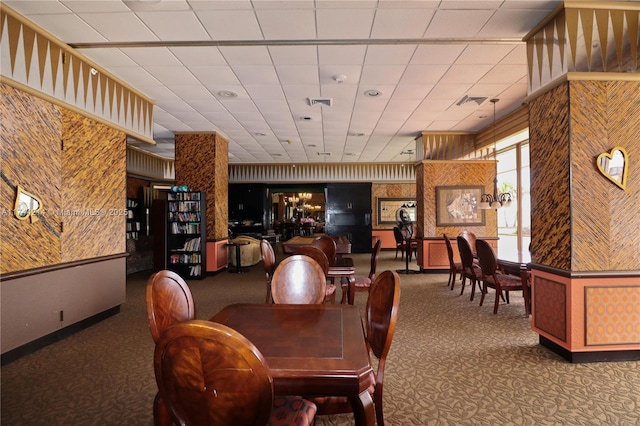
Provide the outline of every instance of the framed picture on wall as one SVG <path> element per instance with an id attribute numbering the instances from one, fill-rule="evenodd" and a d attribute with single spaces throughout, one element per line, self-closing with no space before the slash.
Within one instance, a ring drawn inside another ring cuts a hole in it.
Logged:
<path id="1" fill-rule="evenodd" d="M 436 226 L 481 226 L 485 225 L 485 211 L 478 208 L 478 203 L 484 190 L 484 186 L 436 186 Z"/>
<path id="2" fill-rule="evenodd" d="M 396 212 L 401 208 L 405 209 L 407 211 L 412 222 L 416 221 L 416 198 L 378 198 L 378 213 L 377 220 L 378 224 L 397 224 Z"/>

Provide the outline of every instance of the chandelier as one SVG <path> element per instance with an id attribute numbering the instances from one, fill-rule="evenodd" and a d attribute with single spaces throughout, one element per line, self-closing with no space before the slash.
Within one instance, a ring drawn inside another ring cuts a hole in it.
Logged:
<path id="1" fill-rule="evenodd" d="M 311 199 L 312 198 L 312 194 L 310 193 L 299 193 L 298 196 L 300 199 L 301 200 L 304 202 Z"/>
<path id="2" fill-rule="evenodd" d="M 478 209 L 494 209 L 496 210 L 502 207 L 509 207 L 512 201 L 512 196 L 510 192 L 502 193 L 498 193 L 498 181 L 497 177 L 498 173 L 497 167 L 496 146 L 496 104 L 500 99 L 495 98 L 490 100 L 493 105 L 493 129 L 494 151 L 493 150 L 496 170 L 495 169 L 494 188 L 493 194 L 483 193 L 478 204 Z"/>

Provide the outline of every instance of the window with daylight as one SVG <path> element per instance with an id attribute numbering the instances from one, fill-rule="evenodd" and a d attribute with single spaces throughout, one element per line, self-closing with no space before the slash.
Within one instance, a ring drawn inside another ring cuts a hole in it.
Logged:
<path id="1" fill-rule="evenodd" d="M 498 161 L 497 169 L 498 193 L 510 192 L 514 197 L 510 207 L 498 209 L 498 231 L 499 243 L 498 255 L 529 250 L 531 221 L 530 214 L 531 207 L 530 192 L 530 171 L 528 130 L 504 141 L 498 145 L 498 151 L 496 157 Z"/>

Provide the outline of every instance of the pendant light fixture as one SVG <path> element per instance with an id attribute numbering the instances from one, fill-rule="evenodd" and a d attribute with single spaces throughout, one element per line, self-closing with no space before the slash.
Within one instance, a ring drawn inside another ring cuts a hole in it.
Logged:
<path id="1" fill-rule="evenodd" d="M 502 207 L 509 207 L 512 201 L 512 196 L 510 192 L 502 193 L 498 193 L 498 181 L 497 176 L 498 172 L 497 167 L 497 158 L 496 154 L 497 150 L 496 139 L 496 104 L 500 99 L 495 98 L 490 100 L 493 105 L 493 125 L 494 153 L 495 167 L 494 189 L 493 194 L 482 194 L 478 207 L 480 209 L 494 209 L 496 210 Z"/>

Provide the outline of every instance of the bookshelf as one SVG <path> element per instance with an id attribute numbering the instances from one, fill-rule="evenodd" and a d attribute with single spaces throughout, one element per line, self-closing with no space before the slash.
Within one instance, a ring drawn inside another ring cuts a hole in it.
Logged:
<path id="1" fill-rule="evenodd" d="M 126 229 L 126 239 L 131 239 L 136 240 L 142 235 L 143 229 L 142 222 L 143 224 L 142 210 L 140 200 L 133 198 L 127 198 L 126 201 L 127 212 Z"/>
<path id="2" fill-rule="evenodd" d="M 205 277 L 206 271 L 206 257 L 205 253 L 206 241 L 206 213 L 205 194 L 201 192 L 167 192 L 166 213 L 167 222 L 166 233 L 166 262 L 167 268 L 177 273 L 184 278 L 201 279 Z"/>

